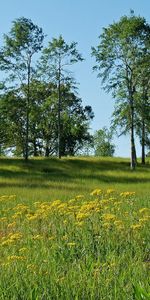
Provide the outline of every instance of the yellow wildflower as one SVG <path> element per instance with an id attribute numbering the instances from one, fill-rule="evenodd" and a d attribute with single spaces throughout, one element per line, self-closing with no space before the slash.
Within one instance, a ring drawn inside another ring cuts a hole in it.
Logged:
<path id="1" fill-rule="evenodd" d="M 106 214 L 104 214 L 103 213 L 102 218 L 107 221 L 115 220 L 116 216 L 113 214 L 108 214 L 110 213 Z"/>
<path id="2" fill-rule="evenodd" d="M 66 244 L 70 247 L 77 245 L 76 244 L 75 242 L 74 242 L 70 242 Z"/>
<path id="3" fill-rule="evenodd" d="M 1 245 L 4 246 L 8 246 L 14 243 L 14 241 L 10 239 L 6 239 L 8 240 L 3 241 Z"/>
<path id="4" fill-rule="evenodd" d="M 39 215 L 38 217 L 38 214 L 28 214 L 27 213 L 26 218 L 30 221 L 38 219 Z"/>
<path id="5" fill-rule="evenodd" d="M 102 190 L 100 189 L 96 189 L 94 190 L 89 194 L 92 196 L 98 196 L 102 194 Z"/>
<path id="6" fill-rule="evenodd" d="M 143 208 L 139 210 L 139 213 L 142 213 L 140 214 L 145 213 L 143 214 L 148 213 L 150 212 L 150 209 L 148 208 Z"/>
<path id="7" fill-rule="evenodd" d="M 32 270 L 38 269 L 36 268 L 38 267 L 34 264 L 29 264 L 28 266 L 27 264 L 27 269 Z"/>
<path id="8" fill-rule="evenodd" d="M 148 221 L 149 221 L 150 216 L 149 218 L 149 216 L 145 216 L 144 218 L 139 219 L 139 222 L 143 224 L 144 223 Z"/>
<path id="9" fill-rule="evenodd" d="M 6 222 L 7 220 L 7 218 L 5 217 L 3 217 L 1 218 L 0 219 L 1 222 Z"/>
<path id="10" fill-rule="evenodd" d="M 114 220 L 114 225 L 118 226 L 123 225 L 123 222 L 120 220 L 116 220 L 115 222 Z"/>
<path id="11" fill-rule="evenodd" d="M 106 193 L 109 194 L 114 193 L 116 191 L 113 189 L 107 189 Z"/>
<path id="12" fill-rule="evenodd" d="M 13 222 L 8 224 L 7 226 L 8 228 L 12 228 L 16 226 L 16 222 L 15 221 Z"/>
<path id="13" fill-rule="evenodd" d="M 71 199 L 67 202 L 72 203 L 76 202 L 76 199 Z"/>
<path id="14" fill-rule="evenodd" d="M 111 224 L 107 222 L 105 222 L 101 225 L 104 227 L 109 228 L 111 227 Z"/>
<path id="15" fill-rule="evenodd" d="M 131 225 L 131 229 L 136 230 L 141 228 L 142 227 L 141 224 L 134 224 L 136 225 Z"/>
<path id="16" fill-rule="evenodd" d="M 34 235 L 33 238 L 33 240 L 40 240 L 44 237 L 42 236 L 38 234 L 39 235 Z"/>
<path id="17" fill-rule="evenodd" d="M 16 241 L 14 240 L 18 240 L 22 238 L 22 234 L 19 232 L 15 233 L 12 234 L 11 232 L 8 236 L 10 239 Z"/>
<path id="18" fill-rule="evenodd" d="M 62 239 L 63 240 L 68 240 L 68 238 L 67 234 L 63 236 Z"/>
<path id="19" fill-rule="evenodd" d="M 128 197 L 136 195 L 135 194 L 135 192 L 124 192 L 120 193 L 120 196 L 124 197 Z"/>
<path id="20" fill-rule="evenodd" d="M 25 247 L 19 249 L 19 253 L 25 252 L 29 250 Z"/>
<path id="21" fill-rule="evenodd" d="M 77 195 L 76 198 L 78 200 L 85 198 L 84 197 L 84 195 Z"/>
<path id="22" fill-rule="evenodd" d="M 26 259 L 26 257 L 24 256 L 11 255 L 13 256 L 9 256 L 7 257 L 8 261 L 16 261 L 21 260 L 22 261 Z"/>
<path id="23" fill-rule="evenodd" d="M 82 227 L 84 223 L 83 221 L 82 221 L 75 222 L 75 225 L 79 226 L 77 227 Z"/>
<path id="24" fill-rule="evenodd" d="M 51 236 L 47 239 L 50 240 L 55 240 L 55 237 L 53 236 Z"/>
<path id="25" fill-rule="evenodd" d="M 65 219 L 63 222 L 63 224 L 67 224 L 69 222 Z"/>
<path id="26" fill-rule="evenodd" d="M 56 200 L 52 202 L 51 207 L 55 207 L 61 204 L 61 201 L 60 200 Z"/>
<path id="27" fill-rule="evenodd" d="M 79 212 L 76 217 L 78 219 L 76 220 L 81 220 L 86 218 L 90 216 L 90 214 L 89 213 L 85 213 Z"/>

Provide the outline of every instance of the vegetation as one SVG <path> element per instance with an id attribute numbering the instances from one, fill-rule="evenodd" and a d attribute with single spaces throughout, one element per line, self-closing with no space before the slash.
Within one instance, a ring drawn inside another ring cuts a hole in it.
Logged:
<path id="1" fill-rule="evenodd" d="M 0 82 L 0 189 L 0 299 L 25 300 L 77 299 L 146 300 L 150 299 L 150 292 L 148 274 L 150 266 L 149 245 L 149 229 L 150 209 L 149 202 L 150 160 L 145 154 L 145 146 L 149 147 L 150 121 L 150 88 L 149 73 L 150 27 L 143 18 L 132 15 L 124 18 L 103 30 L 98 47 L 93 49 L 92 53 L 96 59 L 98 76 L 102 77 L 105 89 L 112 92 L 116 102 L 113 118 L 113 128 L 120 126 L 121 134 L 130 132 L 131 140 L 131 164 L 128 159 L 112 158 L 115 147 L 112 143 L 112 131 L 104 127 L 96 132 L 93 137 L 89 132 L 89 125 L 94 116 L 91 106 L 84 106 L 76 91 L 76 83 L 70 71 L 71 64 L 84 60 L 76 49 L 77 43 L 66 44 L 62 36 L 53 39 L 43 51 L 38 61 L 33 61 L 33 55 L 42 50 L 44 35 L 42 30 L 30 20 L 23 18 L 15 19 L 9 34 L 4 36 L 4 45 L 0 51 L 0 69 L 6 76 L 4 82 Z M 139 136 L 142 148 L 142 165 L 137 164 L 136 170 L 132 171 L 137 161 L 134 137 L 135 133 Z M 90 151 L 94 144 L 95 157 L 84 157 L 78 156 L 84 151 Z M 2 155 L 14 155 L 18 158 L 4 157 Z"/>
<path id="2" fill-rule="evenodd" d="M 13 81 L 16 85 L 21 84 L 19 91 L 25 96 L 24 109 L 25 107 L 25 119 L 24 123 L 25 123 L 24 129 L 25 133 L 25 139 L 24 143 L 25 147 L 25 158 L 27 161 L 29 154 L 29 130 L 30 108 L 30 83 L 33 76 L 33 68 L 32 64 L 33 56 L 42 49 L 42 45 L 44 37 L 43 30 L 36 25 L 30 20 L 23 17 L 14 21 L 11 29 L 9 34 L 4 36 L 4 45 L 1 50 L 0 57 L 0 64 L 1 70 L 6 72 L 7 79 L 5 79 L 6 84 Z M 13 106 L 13 100 L 12 102 L 12 108 Z M 23 86 L 26 85 L 26 88 Z"/>
<path id="3" fill-rule="evenodd" d="M 134 299 L 149 299 L 148 271 L 149 265 L 148 243 L 149 239 L 149 183 L 150 179 L 149 164 L 144 167 L 138 167 L 136 171 L 131 173 L 128 160 L 111 159 L 85 158 L 64 158 L 60 161 L 56 159 L 39 159 L 29 160 L 27 165 L 23 159 L 1 159 L 1 195 L 0 199 L 1 213 L 0 219 L 1 223 L 1 239 L 0 256 L 1 272 L 0 289 L 1 299 L 63 299 Z"/>
<path id="4" fill-rule="evenodd" d="M 30 156 L 42 156 L 57 155 L 58 151 L 58 128 L 57 124 L 58 114 L 57 86 L 52 83 L 47 83 L 36 80 L 33 80 L 30 84 L 30 105 L 29 132 L 29 145 L 28 150 Z M 62 102 L 61 107 L 61 155 L 75 155 L 78 150 L 83 147 L 84 142 L 91 140 L 91 136 L 88 130 L 90 121 L 92 120 L 94 115 L 90 106 L 83 107 L 81 99 L 74 93 L 70 91 L 69 86 L 61 86 L 61 90 L 62 94 L 61 98 Z M 26 98 L 22 95 L 20 95 L 20 89 L 16 89 L 5 93 L 1 96 L 0 106 L 1 114 L 1 148 L 4 150 L 10 149 L 15 156 L 25 156 L 26 118 L 26 111 L 25 104 Z"/>
<path id="5" fill-rule="evenodd" d="M 0 112 L 1 116 L 0 131 L 0 153 L 10 153 L 18 156 L 22 156 L 27 160 L 30 155 L 36 156 L 43 155 L 47 156 L 57 154 L 59 158 L 63 155 L 73 155 L 82 147 L 84 142 L 92 140 L 89 131 L 89 123 L 94 117 L 91 106 L 82 107 L 82 101 L 77 94 L 75 85 L 75 81 L 68 67 L 77 62 L 84 60 L 76 49 L 77 43 L 72 42 L 69 46 L 61 36 L 57 39 L 54 38 L 43 51 L 39 60 L 33 63 L 33 55 L 42 50 L 44 35 L 42 30 L 30 20 L 25 18 L 20 18 L 14 21 L 9 34 L 4 36 L 4 45 L 1 49 L 0 54 L 0 68 L 3 73 L 5 79 L 0 86 L 1 93 L 0 98 Z"/>
<path id="6" fill-rule="evenodd" d="M 63 92 L 63 87 L 65 83 L 71 85 L 73 79 L 71 75 L 71 73 L 67 68 L 75 63 L 76 63 L 83 60 L 82 56 L 79 53 L 76 48 L 77 44 L 77 43 L 73 42 L 69 45 L 65 42 L 62 36 L 61 35 L 58 39 L 54 38 L 53 38 L 52 42 L 49 42 L 48 47 L 43 50 L 41 58 L 39 64 L 39 70 L 40 74 L 44 79 L 48 81 L 48 82 L 54 80 L 52 81 L 56 84 L 57 90 L 57 98 L 58 106 L 57 110 L 58 120 L 57 124 L 58 140 L 58 147 L 57 145 L 58 153 L 58 157 L 61 158 L 62 154 L 62 144 L 63 140 L 62 133 L 62 127 L 64 127 L 64 124 L 62 124 L 62 115 L 63 97 L 64 99 Z"/>
<path id="7" fill-rule="evenodd" d="M 0 51 L 0 69 L 4 76 L 4 82 L 0 82 L 0 112 L 1 116 L 0 129 L 0 154 L 7 154 L 7 152 L 19 156 L 23 156 L 27 160 L 29 156 L 41 156 L 58 155 L 59 158 L 65 155 L 74 155 L 90 147 L 93 139 L 89 131 L 89 124 L 94 116 L 91 106 L 82 107 L 82 101 L 76 91 L 76 82 L 71 72 L 72 65 L 83 60 L 82 56 L 77 49 L 77 43 L 74 42 L 67 44 L 61 35 L 57 38 L 53 38 L 43 50 L 39 59 L 33 61 L 33 56 L 42 50 L 44 35 L 42 30 L 30 20 L 22 17 L 14 21 L 11 29 L 8 35 L 4 35 L 4 44 Z M 144 18 L 135 16 L 132 11 L 130 16 L 124 16 L 119 21 L 114 23 L 103 29 L 99 44 L 96 48 L 92 47 L 92 54 L 96 60 L 96 66 L 94 67 L 98 72 L 98 76 L 102 78 L 102 82 L 105 90 L 111 91 L 116 103 L 112 120 L 113 128 L 120 127 L 120 134 L 126 134 L 130 132 L 131 148 L 131 169 L 134 169 L 137 161 L 135 139 L 135 134 L 139 136 L 142 149 L 142 164 L 145 164 L 145 160 L 146 152 L 145 147 L 149 150 L 150 141 L 149 137 L 150 131 L 150 105 L 149 101 L 150 89 L 149 47 L 150 43 L 150 27 Z M 107 154 L 109 143 L 104 145 L 102 135 L 101 144 L 103 143 L 103 151 L 98 155 L 112 155 L 114 151 L 114 147 L 112 144 Z"/>
<path id="8" fill-rule="evenodd" d="M 113 96 L 116 100 L 116 107 L 114 115 L 114 125 L 120 127 L 123 129 L 122 133 L 130 132 L 131 148 L 131 169 L 135 169 L 136 161 L 135 132 L 138 123 L 138 127 L 143 128 L 140 132 L 142 136 L 142 160 L 143 164 L 145 155 L 144 148 L 146 144 L 146 137 L 149 132 L 148 126 L 150 117 L 150 112 L 149 94 L 150 92 L 149 71 L 150 35 L 150 27 L 144 18 L 137 17 L 132 14 L 130 17 L 125 16 L 120 19 L 119 22 L 115 22 L 107 27 L 103 29 L 103 33 L 99 37 L 99 44 L 96 48 L 92 47 L 92 54 L 96 60 L 96 65 L 94 68 L 98 73 L 98 77 L 102 77 L 102 83 L 106 91 L 111 91 Z"/>
<path id="9" fill-rule="evenodd" d="M 93 138 L 94 144 L 95 156 L 105 156 L 112 157 L 114 155 L 115 149 L 115 145 L 112 143 L 113 135 L 112 131 L 107 129 L 108 128 L 104 127 L 103 128 L 96 131 Z"/>

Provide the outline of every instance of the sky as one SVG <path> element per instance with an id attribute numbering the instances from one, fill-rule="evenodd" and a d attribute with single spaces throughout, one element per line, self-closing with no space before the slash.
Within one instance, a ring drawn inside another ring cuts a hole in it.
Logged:
<path id="1" fill-rule="evenodd" d="M 134 10 L 135 15 L 139 15 L 146 18 L 147 21 L 150 22 L 150 0 L 128 0 L 124 1 L 118 0 L 56 0 L 1 0 L 0 21 L 0 45 L 3 45 L 3 34 L 9 32 L 12 25 L 12 21 L 20 17 L 30 18 L 34 23 L 43 28 L 43 30 L 46 35 L 44 46 L 54 37 L 57 38 L 61 34 L 67 44 L 73 41 L 78 43 L 77 48 L 84 58 L 84 62 L 74 65 L 73 70 L 75 79 L 79 83 L 78 90 L 79 95 L 82 99 L 84 105 L 91 105 L 95 115 L 95 117 L 91 124 L 91 131 L 93 132 L 105 126 L 109 128 L 114 107 L 115 102 L 111 95 L 103 91 L 100 80 L 95 72 L 91 71 L 96 61 L 91 56 L 91 48 L 92 46 L 96 47 L 99 43 L 98 36 L 102 33 L 102 29 L 119 20 L 121 16 L 130 14 L 130 9 Z M 116 146 L 115 156 L 126 157 L 130 157 L 130 136 L 116 137 L 113 139 Z M 140 146 L 137 140 L 137 155 L 140 156 L 141 152 Z"/>

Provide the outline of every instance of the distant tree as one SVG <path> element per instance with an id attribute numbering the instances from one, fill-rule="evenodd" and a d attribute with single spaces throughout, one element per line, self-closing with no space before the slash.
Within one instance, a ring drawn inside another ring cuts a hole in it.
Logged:
<path id="1" fill-rule="evenodd" d="M 94 114 L 92 110 L 91 106 L 87 106 L 83 107 L 81 99 L 76 95 L 72 92 L 68 91 L 64 91 L 62 98 L 61 125 L 61 136 L 62 134 L 61 151 L 62 155 L 69 155 L 73 156 L 79 152 L 83 147 L 85 143 L 90 142 L 92 138 L 92 136 L 89 132 L 89 127 L 90 121 L 94 118 Z"/>
<path id="2" fill-rule="evenodd" d="M 57 135 L 58 134 L 57 127 L 58 108 L 57 87 L 54 83 L 34 82 L 32 88 L 33 94 L 31 95 L 32 101 L 31 120 L 34 120 L 33 125 L 34 123 L 33 129 L 29 130 L 32 134 L 31 141 L 35 150 L 35 143 L 38 148 L 39 142 L 41 142 L 45 157 L 46 156 L 53 155 L 57 155 L 58 152 Z M 68 155 L 75 155 L 79 149 L 83 146 L 84 142 L 90 140 L 91 136 L 88 131 L 90 122 L 94 116 L 91 106 L 82 107 L 82 101 L 76 94 L 71 91 L 69 86 L 64 85 L 60 87 L 62 92 L 61 119 L 61 155 L 65 156 Z M 39 151 L 34 151 L 35 153 Z"/>
<path id="3" fill-rule="evenodd" d="M 26 89 L 24 89 L 25 95 L 25 101 L 24 106 L 26 110 L 25 125 L 25 151 L 24 153 L 26 161 L 28 159 L 29 151 L 28 147 L 29 141 L 29 127 L 30 105 L 30 85 L 31 79 L 33 72 L 33 68 L 32 59 L 34 54 L 41 50 L 44 37 L 42 29 L 36 25 L 29 19 L 23 17 L 13 21 L 13 24 L 9 34 L 4 36 L 4 45 L 0 52 L 0 69 L 10 75 L 9 78 L 9 82 L 12 81 L 17 85 L 21 83 L 22 86 L 26 85 Z"/>
<path id="4" fill-rule="evenodd" d="M 122 120 L 125 124 L 126 130 L 128 129 L 130 133 L 131 149 L 131 169 L 135 168 L 136 161 L 135 138 L 134 139 L 135 131 L 135 120 L 136 108 L 135 110 L 136 92 L 139 85 L 140 69 L 143 62 L 143 57 L 145 50 L 149 45 L 150 28 L 145 19 L 144 18 L 133 16 L 133 11 L 130 17 L 125 16 L 120 19 L 118 23 L 114 23 L 103 29 L 103 32 L 100 36 L 100 42 L 97 48 L 92 48 L 92 54 L 96 59 L 96 66 L 93 68 L 98 71 L 98 76 L 102 78 L 102 82 L 106 91 L 112 91 L 113 97 L 116 99 L 122 100 L 122 108 L 124 109 L 123 103 L 126 102 L 127 104 L 126 108 L 128 108 L 127 114 L 128 116 L 126 120 L 124 113 Z M 120 112 L 122 113 L 122 109 Z M 127 119 L 127 123 L 125 122 Z"/>
<path id="5" fill-rule="evenodd" d="M 71 44 L 67 44 L 64 40 L 62 36 L 61 35 L 58 39 L 54 38 L 52 40 L 44 50 L 39 63 L 40 67 L 39 68 L 40 74 L 43 75 L 44 79 L 45 79 L 51 82 L 53 81 L 57 86 L 58 108 L 58 119 L 57 117 L 58 125 L 58 157 L 61 158 L 61 145 L 62 141 L 61 132 L 62 131 L 61 126 L 62 123 L 61 120 L 62 95 L 61 87 L 67 82 L 71 83 L 72 79 L 72 76 L 70 76 L 70 70 L 68 70 L 68 66 L 69 67 L 73 64 L 79 61 L 82 61 L 83 59 L 81 55 L 76 49 L 77 43 L 73 42 Z"/>
<path id="6" fill-rule="evenodd" d="M 115 146 L 112 142 L 113 135 L 111 131 L 112 130 L 109 130 L 105 127 L 103 127 L 103 128 L 96 131 L 93 137 L 94 143 L 94 148 L 95 156 L 113 156 L 115 151 Z"/>
<path id="7" fill-rule="evenodd" d="M 15 154 L 19 156 L 21 155 L 25 156 L 25 138 L 26 130 L 25 132 L 26 124 L 26 109 L 24 104 L 24 100 L 19 94 L 19 90 L 17 89 L 13 89 L 13 90 L 5 92 L 0 98 L 0 144 L 1 144 L 4 151 L 7 151 L 9 148 L 11 151 L 15 150 Z"/>

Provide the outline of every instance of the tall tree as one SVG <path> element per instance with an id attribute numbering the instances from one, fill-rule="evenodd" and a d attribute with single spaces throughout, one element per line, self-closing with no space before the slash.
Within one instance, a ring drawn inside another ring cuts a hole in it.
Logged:
<path id="1" fill-rule="evenodd" d="M 104 89 L 108 91 L 112 91 L 112 97 L 121 99 L 120 96 L 122 93 L 124 95 L 122 99 L 123 102 L 126 101 L 128 106 L 128 123 L 130 132 L 131 154 L 131 169 L 135 168 L 136 161 L 135 140 L 134 136 L 135 134 L 135 100 L 136 90 L 138 85 L 139 73 L 139 66 L 142 62 L 142 57 L 145 50 L 146 41 L 149 37 L 150 28 L 145 19 L 140 17 L 137 17 L 132 14 L 130 17 L 125 16 L 121 18 L 119 22 L 109 25 L 108 28 L 104 28 L 103 32 L 100 36 L 100 42 L 97 48 L 92 47 L 92 54 L 96 59 L 96 66 L 93 68 L 98 71 L 98 76 L 102 78 L 102 82 Z"/>
<path id="2" fill-rule="evenodd" d="M 137 118 L 136 131 L 140 139 L 141 147 L 142 147 L 141 156 L 141 163 L 145 165 L 145 149 L 149 139 L 150 131 L 150 33 L 149 35 L 149 39 L 145 42 L 147 42 L 145 46 L 145 52 L 143 56 L 141 57 L 143 58 L 142 62 L 139 67 L 139 74 L 140 74 L 138 82 L 138 87 L 136 93 L 136 102 Z"/>
<path id="3" fill-rule="evenodd" d="M 40 64 L 40 73 L 43 74 L 45 79 L 48 80 L 52 81 L 52 80 L 57 84 L 58 102 L 58 153 L 58 157 L 61 158 L 61 144 L 62 140 L 61 135 L 61 114 L 62 98 L 62 94 L 61 87 L 65 84 L 66 80 L 67 82 L 71 82 L 72 78 L 70 71 L 70 68 L 68 71 L 68 67 L 79 61 L 82 61 L 83 59 L 80 53 L 76 50 L 77 43 L 73 42 L 69 44 L 67 44 L 64 40 L 62 36 L 59 36 L 59 38 L 53 38 L 51 42 L 49 42 L 48 47 L 45 48 L 41 57 Z"/>
<path id="4" fill-rule="evenodd" d="M 26 91 L 25 89 L 26 101 L 25 105 L 26 111 L 26 119 L 25 150 L 25 159 L 28 160 L 29 150 L 29 126 L 30 104 L 30 83 L 33 72 L 33 65 L 32 63 L 33 55 L 42 49 L 42 45 L 44 37 L 43 31 L 29 19 L 23 18 L 16 19 L 13 23 L 12 27 L 8 35 L 4 35 L 4 45 L 0 53 L 0 68 L 8 74 L 9 71 L 9 80 L 14 81 L 16 85 L 21 83 L 23 87 L 26 83 Z"/>

